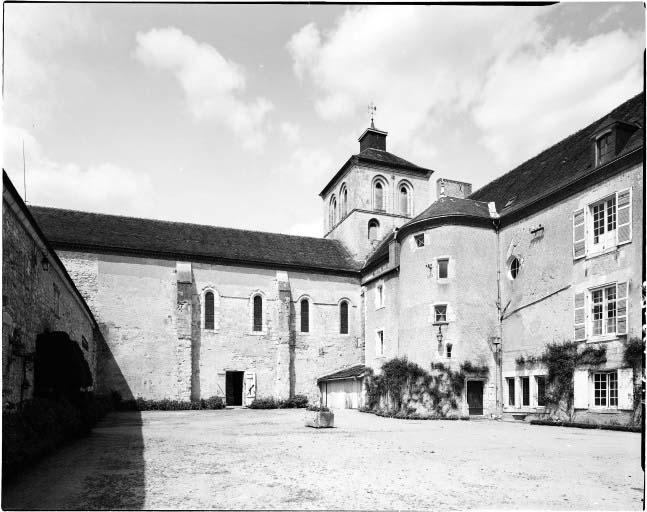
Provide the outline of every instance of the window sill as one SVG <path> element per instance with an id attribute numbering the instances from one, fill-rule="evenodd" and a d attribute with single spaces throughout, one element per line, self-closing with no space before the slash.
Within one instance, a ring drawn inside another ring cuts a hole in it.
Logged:
<path id="1" fill-rule="evenodd" d="M 589 261 L 587 260 L 593 259 L 599 256 L 612 253 L 617 251 L 619 246 L 618 245 L 599 251 L 592 252 L 588 252 L 583 259 Z"/>
<path id="2" fill-rule="evenodd" d="M 267 331 L 265 330 L 261 331 L 252 331 L 248 333 L 251 335 L 256 336 L 260 336 L 267 335 Z"/>
<path id="3" fill-rule="evenodd" d="M 449 324 L 450 323 L 446 321 L 443 321 L 439 322 L 433 322 L 432 325 L 435 326 L 448 326 Z"/>
<path id="4" fill-rule="evenodd" d="M 437 283 L 440 284 L 448 284 L 450 282 L 450 278 L 437 278 Z"/>
<path id="5" fill-rule="evenodd" d="M 611 408 L 593 407 L 589 407 L 589 412 L 601 414 L 619 414 L 621 411 L 617 408 Z"/>
<path id="6" fill-rule="evenodd" d="M 385 309 L 385 306 L 383 305 L 381 306 L 379 306 L 375 308 L 376 311 L 380 310 Z"/>
<path id="7" fill-rule="evenodd" d="M 604 342 L 618 341 L 621 337 L 625 337 L 628 335 L 624 334 L 619 335 L 615 334 L 611 334 L 613 335 L 609 335 L 597 336 L 586 339 L 586 343 L 591 343 L 589 344 Z"/>

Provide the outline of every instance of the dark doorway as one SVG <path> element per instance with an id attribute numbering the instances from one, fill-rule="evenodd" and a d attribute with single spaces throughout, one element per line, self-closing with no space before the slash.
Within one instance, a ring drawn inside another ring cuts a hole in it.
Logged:
<path id="1" fill-rule="evenodd" d="M 470 415 L 483 415 L 483 381 L 467 381 L 467 399 L 469 410 Z"/>
<path id="2" fill-rule="evenodd" d="M 226 371 L 226 405 L 231 406 L 242 406 L 243 400 L 243 384 L 244 372 L 240 371 Z"/>

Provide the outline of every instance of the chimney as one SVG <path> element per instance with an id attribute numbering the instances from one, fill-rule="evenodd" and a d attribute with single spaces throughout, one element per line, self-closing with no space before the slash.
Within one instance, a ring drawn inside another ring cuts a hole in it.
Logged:
<path id="1" fill-rule="evenodd" d="M 437 198 L 447 197 L 467 198 L 472 192 L 472 185 L 469 183 L 446 179 L 444 178 L 440 178 L 436 181 L 437 185 Z"/>
<path id="2" fill-rule="evenodd" d="M 378 130 L 372 126 L 366 129 L 364 133 L 359 137 L 360 147 L 360 153 L 367 149 L 375 149 L 379 150 L 386 151 L 386 140 L 387 132 L 382 131 Z"/>

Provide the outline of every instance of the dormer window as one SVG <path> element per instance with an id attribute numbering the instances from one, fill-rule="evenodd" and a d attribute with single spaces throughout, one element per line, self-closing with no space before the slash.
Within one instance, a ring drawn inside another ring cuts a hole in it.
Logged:
<path id="1" fill-rule="evenodd" d="M 613 133 L 609 132 L 599 137 L 596 141 L 596 165 L 601 165 L 612 159 L 612 134 Z"/>

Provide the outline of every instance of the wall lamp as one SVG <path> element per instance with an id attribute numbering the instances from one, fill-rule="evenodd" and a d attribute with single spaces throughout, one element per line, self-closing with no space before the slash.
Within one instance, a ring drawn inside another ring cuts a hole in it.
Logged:
<path id="1" fill-rule="evenodd" d="M 443 339 L 442 329 L 442 325 L 439 325 L 438 327 L 438 331 L 436 336 L 439 344 L 441 344 Z"/>

